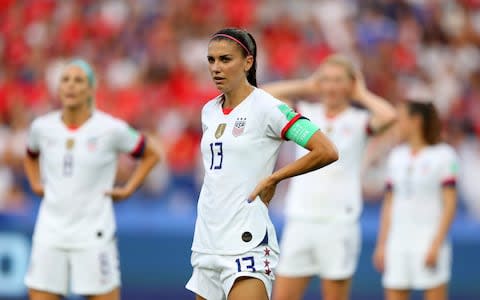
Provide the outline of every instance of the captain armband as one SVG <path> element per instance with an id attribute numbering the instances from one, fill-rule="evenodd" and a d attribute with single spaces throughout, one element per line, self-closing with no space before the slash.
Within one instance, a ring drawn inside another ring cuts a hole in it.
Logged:
<path id="1" fill-rule="evenodd" d="M 288 130 L 285 135 L 286 139 L 293 141 L 300 146 L 305 147 L 312 136 L 315 132 L 319 130 L 319 127 L 306 118 L 299 118 Z"/>

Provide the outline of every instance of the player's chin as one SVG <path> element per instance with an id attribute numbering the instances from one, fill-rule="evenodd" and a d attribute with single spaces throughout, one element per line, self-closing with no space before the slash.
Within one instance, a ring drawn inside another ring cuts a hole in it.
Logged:
<path id="1" fill-rule="evenodd" d="M 224 93 L 227 91 L 227 87 L 226 86 L 223 82 L 219 83 L 220 82 L 214 82 L 215 85 L 218 90 Z"/>

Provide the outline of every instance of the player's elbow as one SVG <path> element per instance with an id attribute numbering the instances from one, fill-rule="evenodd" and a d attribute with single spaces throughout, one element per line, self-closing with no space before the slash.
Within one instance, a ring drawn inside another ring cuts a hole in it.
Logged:
<path id="1" fill-rule="evenodd" d="M 337 150 L 335 146 L 331 143 L 327 143 L 320 148 L 315 150 L 315 164 L 316 168 L 321 168 L 330 164 L 333 163 L 339 159 L 339 155 Z"/>
<path id="2" fill-rule="evenodd" d="M 162 158 L 162 149 L 159 141 L 153 137 L 152 136 L 148 136 L 147 138 L 148 140 L 146 153 L 149 159 L 154 165 L 160 162 Z"/>
<path id="3" fill-rule="evenodd" d="M 326 151 L 326 152 L 328 163 L 329 164 L 333 163 L 339 159 L 339 154 L 337 148 L 332 144 L 331 144 Z"/>

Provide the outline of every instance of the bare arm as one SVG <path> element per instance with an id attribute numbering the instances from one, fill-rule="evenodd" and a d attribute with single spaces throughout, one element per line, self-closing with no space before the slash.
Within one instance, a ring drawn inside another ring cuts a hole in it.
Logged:
<path id="1" fill-rule="evenodd" d="M 443 212 L 438 230 L 434 240 L 434 244 L 441 245 L 444 241 L 450 228 L 455 216 L 457 199 L 457 193 L 455 188 L 451 187 L 444 187 L 443 190 L 443 199 L 444 203 Z"/>
<path id="2" fill-rule="evenodd" d="M 115 200 L 121 200 L 126 198 L 133 194 L 141 184 L 153 168 L 160 160 L 160 148 L 157 141 L 151 137 L 146 137 L 146 147 L 143 155 L 139 160 L 138 164 L 126 183 L 123 187 L 115 188 L 112 190 L 105 193 L 110 196 Z"/>
<path id="3" fill-rule="evenodd" d="M 312 95 L 314 91 L 313 83 L 308 79 L 298 79 L 294 80 L 284 80 L 270 83 L 266 84 L 260 87 L 275 97 L 282 100 L 287 99 L 292 100 L 292 99 L 308 97 Z"/>
<path id="4" fill-rule="evenodd" d="M 457 202 L 456 189 L 453 187 L 445 187 L 442 192 L 444 204 L 443 211 L 438 229 L 430 246 L 430 248 L 425 259 L 425 264 L 429 267 L 435 267 L 437 262 L 439 252 L 444 241 L 447 235 L 454 218 L 456 209 L 456 200 Z"/>
<path id="5" fill-rule="evenodd" d="M 311 151 L 304 156 L 278 170 L 260 182 L 249 197 L 249 201 L 253 201 L 258 195 L 267 205 L 273 197 L 275 191 L 276 185 L 283 180 L 288 178 L 306 173 L 321 168 L 338 160 L 338 153 L 335 146 L 332 143 L 321 131 L 315 132 L 306 145 L 306 148 Z"/>
<path id="6" fill-rule="evenodd" d="M 376 245 L 373 258 L 374 264 L 377 269 L 382 272 L 384 269 L 384 255 L 386 242 L 388 238 L 388 234 L 390 230 L 391 217 L 392 205 L 392 192 L 388 191 L 385 195 L 384 200 L 382 206 L 381 217 L 377 239 Z"/>
<path id="7" fill-rule="evenodd" d="M 380 132 L 386 129 L 391 125 L 392 125 L 396 118 L 396 110 L 388 101 L 381 97 L 373 93 L 366 88 L 364 80 L 362 74 L 358 72 L 356 75 L 354 89 L 352 94 L 352 98 L 357 101 L 370 111 L 372 115 L 370 121 L 370 127 L 375 133 Z"/>
<path id="8" fill-rule="evenodd" d="M 40 172 L 39 159 L 38 157 L 33 157 L 27 154 L 24 159 L 24 168 L 26 175 L 33 192 L 37 195 L 43 197 L 44 191 L 43 185 L 41 181 L 41 176 Z"/>
<path id="9" fill-rule="evenodd" d="M 381 217 L 379 231 L 377 237 L 377 246 L 379 246 L 383 247 L 386 243 L 388 237 L 388 233 L 390 229 L 391 216 L 392 204 L 392 192 L 387 192 L 384 198 L 384 200 L 382 206 Z"/>

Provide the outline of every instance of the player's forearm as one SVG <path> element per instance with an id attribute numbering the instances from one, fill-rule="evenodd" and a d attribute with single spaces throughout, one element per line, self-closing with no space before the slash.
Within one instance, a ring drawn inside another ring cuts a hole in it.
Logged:
<path id="1" fill-rule="evenodd" d="M 40 174 L 39 162 L 38 158 L 31 158 L 30 156 L 26 156 L 24 160 L 24 167 L 27 178 L 31 186 L 38 185 L 41 183 Z"/>
<path id="2" fill-rule="evenodd" d="M 145 151 L 144 156 L 141 158 L 139 163 L 130 177 L 125 186 L 129 192 L 130 191 L 132 193 L 138 188 L 153 168 L 160 160 L 160 154 L 158 150 L 152 144 L 152 140 L 149 139 Z"/>
<path id="3" fill-rule="evenodd" d="M 454 219 L 456 210 L 456 188 L 445 188 L 443 192 L 444 202 L 443 210 L 438 230 L 433 242 L 435 245 L 440 246 L 444 241 L 447 235 L 451 225 Z"/>
<path id="4" fill-rule="evenodd" d="M 391 216 L 392 204 L 392 197 L 391 192 L 387 192 L 382 207 L 381 218 L 378 235 L 377 238 L 377 247 L 384 247 L 388 237 L 388 233 L 390 229 Z"/>
<path id="5" fill-rule="evenodd" d="M 367 90 L 364 90 L 359 96 L 356 100 L 362 104 L 366 108 L 370 111 L 372 115 L 370 123 L 372 129 L 376 131 L 383 130 L 387 128 L 392 125 L 396 118 L 396 111 L 394 107 L 386 100 L 378 96 Z"/>
<path id="6" fill-rule="evenodd" d="M 285 179 L 306 173 L 322 168 L 338 160 L 338 153 L 335 146 L 331 143 L 329 139 L 318 130 L 310 139 L 305 147 L 310 150 L 306 155 L 289 164 L 273 173 L 272 177 L 277 183 Z"/>
<path id="7" fill-rule="evenodd" d="M 269 93 L 275 97 L 281 99 L 285 98 L 288 99 L 293 99 L 301 97 L 309 96 L 309 89 L 307 85 L 305 80 L 286 80 L 265 84 L 261 88 Z"/>
<path id="8" fill-rule="evenodd" d="M 42 185 L 40 172 L 39 159 L 37 158 L 33 158 L 27 155 L 24 159 L 24 168 L 27 178 L 32 189 L 34 193 L 38 195 L 43 196 L 43 189 Z"/>

